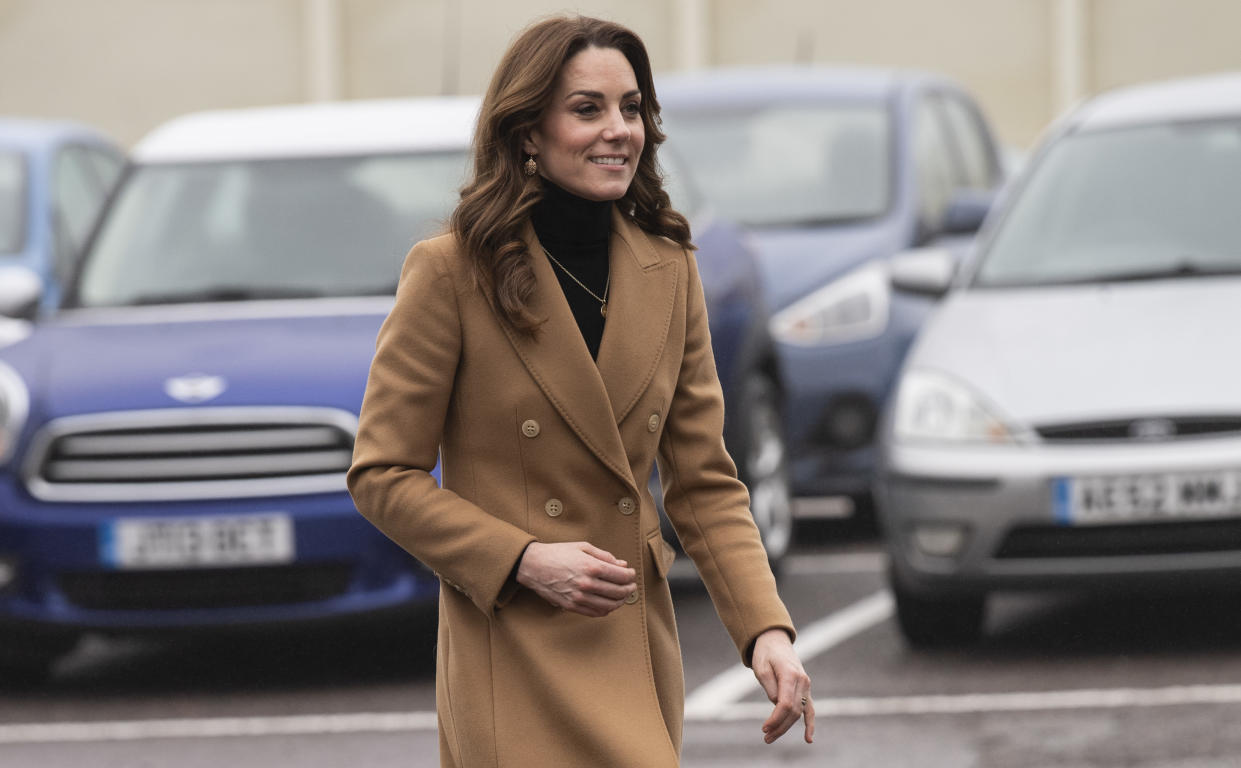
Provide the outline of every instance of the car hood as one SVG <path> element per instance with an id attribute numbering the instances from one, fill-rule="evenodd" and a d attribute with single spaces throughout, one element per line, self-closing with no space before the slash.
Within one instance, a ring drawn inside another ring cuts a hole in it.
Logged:
<path id="1" fill-rule="evenodd" d="M 216 306 L 204 312 L 212 318 L 202 317 L 187 307 L 65 313 L 63 318 L 38 326 L 30 337 L 6 351 L 6 357 L 27 380 L 33 405 L 47 418 L 77 413 L 183 407 L 188 403 L 171 396 L 168 381 L 181 376 L 218 377 L 225 388 L 217 396 L 191 405 L 218 406 L 261 405 L 308 405 L 343 408 L 356 413 L 360 405 L 377 334 L 391 301 L 356 302 L 350 308 L 291 306 Z"/>
<path id="2" fill-rule="evenodd" d="M 787 229 L 751 229 L 769 305 L 773 310 L 779 310 L 868 260 L 889 256 L 897 247 L 895 236 L 885 227 L 870 224 L 864 225 Z"/>
<path id="3" fill-rule="evenodd" d="M 1241 278 L 1198 278 L 1141 283 L 1023 289 L 973 289 L 952 293 L 924 329 L 907 364 L 912 368 L 935 369 L 967 384 L 997 410 L 997 417 L 1023 427 L 1101 419 L 1152 416 L 1233 414 L 1241 412 L 1241 367 L 1227 340 L 1241 323 Z"/>

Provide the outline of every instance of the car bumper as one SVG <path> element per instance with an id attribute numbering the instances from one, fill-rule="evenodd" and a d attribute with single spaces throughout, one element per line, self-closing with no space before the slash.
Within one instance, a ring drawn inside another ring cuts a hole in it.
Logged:
<path id="1" fill-rule="evenodd" d="M 1123 522 L 1081 524 L 1066 518 L 1054 491 L 1062 478 L 1155 476 L 1165 473 L 1189 473 L 1241 467 L 1241 439 L 1211 439 L 1173 443 L 1106 446 L 1020 446 L 976 447 L 900 445 L 888 449 L 874 489 L 896 577 L 905 588 L 927 592 L 966 594 L 1008 589 L 1075 589 L 1146 588 L 1241 584 L 1241 516 L 1236 511 L 1211 517 L 1170 519 L 1145 516 Z"/>
<path id="2" fill-rule="evenodd" d="M 875 433 L 879 415 L 889 394 L 906 344 L 885 336 L 864 342 L 828 347 L 798 347 L 782 344 L 777 346 L 783 384 L 785 429 L 791 458 L 790 468 L 794 496 L 813 496 L 858 495 L 868 491 L 876 464 Z"/>
<path id="3" fill-rule="evenodd" d="M 438 579 L 359 516 L 346 492 L 297 497 L 129 505 L 109 504 L 47 504 L 32 501 L 9 483 L 0 486 L 0 560 L 12 578 L 0 590 L 0 623 L 19 623 L 48 629 L 118 631 L 248 626 L 308 622 L 387 611 L 434 600 L 438 594 Z M 105 561 L 100 541 L 106 526 L 118 517 L 204 517 L 275 512 L 287 515 L 292 521 L 295 554 L 291 560 L 273 564 L 218 567 L 142 569 L 117 568 Z"/>

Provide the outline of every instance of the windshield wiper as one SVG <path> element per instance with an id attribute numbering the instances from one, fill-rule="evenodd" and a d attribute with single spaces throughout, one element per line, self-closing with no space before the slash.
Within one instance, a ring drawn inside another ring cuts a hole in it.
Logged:
<path id="1" fill-rule="evenodd" d="M 324 293 L 302 289 L 258 288 L 246 288 L 234 286 L 218 286 L 199 290 L 161 293 L 141 294 L 127 303 L 132 306 L 188 303 L 248 301 L 257 300 L 315 298 L 323 297 Z"/>
<path id="2" fill-rule="evenodd" d="M 980 279 L 975 285 L 981 288 L 1017 288 L 1055 286 L 1089 285 L 1191 278 L 1203 278 L 1241 275 L 1241 266 L 1206 266 L 1188 257 L 1167 266 L 1121 272 L 1041 279 L 1035 276 L 1007 279 Z"/>
<path id="3" fill-rule="evenodd" d="M 812 217 L 788 219 L 777 219 L 757 221 L 749 220 L 744 223 L 754 229 L 795 228 L 837 227 L 853 225 L 867 222 L 876 218 L 877 214 L 873 215 L 866 214 L 862 215 Z"/>
<path id="4" fill-rule="evenodd" d="M 398 282 L 392 282 L 385 285 L 365 288 L 337 294 L 336 295 L 342 298 L 377 297 L 391 298 L 395 295 L 398 287 Z"/>
<path id="5" fill-rule="evenodd" d="M 1241 274 L 1241 265 L 1234 267 L 1208 266 L 1187 258 L 1176 262 L 1168 266 L 1093 276 L 1071 281 L 1085 283 L 1108 282 L 1137 282 L 1170 279 L 1224 276 Z"/>

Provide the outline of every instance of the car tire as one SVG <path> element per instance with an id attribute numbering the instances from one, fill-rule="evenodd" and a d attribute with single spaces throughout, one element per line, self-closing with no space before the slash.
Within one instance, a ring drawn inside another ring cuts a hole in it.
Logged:
<path id="1" fill-rule="evenodd" d="M 4 645 L 0 645 L 0 689 L 26 689 L 42 685 L 51 678 L 54 664 L 74 649 L 78 639 L 67 637 L 28 637 L 23 634 L 20 638 L 11 636 L 3 638 Z"/>
<path id="2" fill-rule="evenodd" d="M 16 662 L 9 660 L 0 660 L 0 690 L 16 690 L 21 691 L 39 687 L 46 683 L 50 679 L 53 660 L 48 660 L 37 663 L 31 663 L 26 661 Z"/>
<path id="3" fill-rule="evenodd" d="M 985 613 L 985 595 L 976 595 L 947 597 L 916 594 L 904 587 L 894 578 L 891 579 L 897 622 L 903 636 L 911 647 L 930 649 L 972 645 L 981 639 Z"/>
<path id="4" fill-rule="evenodd" d="M 739 477 L 750 491 L 752 513 L 773 570 L 777 573 L 791 545 L 794 525 L 790 473 L 778 390 L 770 378 L 761 374 L 751 374 L 744 382 L 740 449 L 737 456 Z"/>

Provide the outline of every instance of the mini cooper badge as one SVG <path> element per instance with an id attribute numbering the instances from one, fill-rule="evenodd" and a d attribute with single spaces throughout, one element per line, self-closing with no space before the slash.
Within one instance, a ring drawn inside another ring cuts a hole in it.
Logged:
<path id="1" fill-rule="evenodd" d="M 171 397 L 184 403 L 193 404 L 201 403 L 216 398 L 226 390 L 227 382 L 223 377 L 197 373 L 170 378 L 164 382 L 164 391 Z"/>

